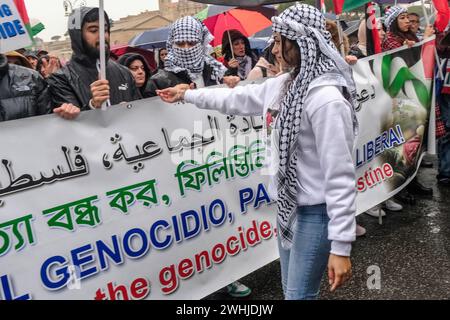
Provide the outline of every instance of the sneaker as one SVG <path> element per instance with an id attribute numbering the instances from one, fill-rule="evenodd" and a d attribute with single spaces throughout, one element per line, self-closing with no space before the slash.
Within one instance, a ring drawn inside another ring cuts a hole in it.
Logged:
<path id="1" fill-rule="evenodd" d="M 380 210 L 381 212 L 381 216 L 383 217 L 387 216 L 386 215 L 385 211 L 378 206 L 375 207 L 366 211 L 365 213 L 373 217 L 378 218 L 379 218 L 380 214 Z"/>
<path id="2" fill-rule="evenodd" d="M 400 204 L 391 199 L 389 199 L 383 204 L 383 208 L 389 211 L 396 212 L 401 211 L 403 210 L 403 206 Z"/>
<path id="3" fill-rule="evenodd" d="M 227 286 L 227 291 L 230 296 L 237 298 L 241 298 L 249 296 L 251 293 L 251 289 L 241 283 L 237 281 L 236 281 Z"/>
<path id="4" fill-rule="evenodd" d="M 367 231 L 366 230 L 365 228 L 357 224 L 356 229 L 356 237 L 360 237 L 365 235 Z"/>

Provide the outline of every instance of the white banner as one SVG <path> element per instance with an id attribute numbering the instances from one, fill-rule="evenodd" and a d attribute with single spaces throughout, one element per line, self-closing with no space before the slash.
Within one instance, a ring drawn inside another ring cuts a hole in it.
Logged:
<path id="1" fill-rule="evenodd" d="M 258 174 L 262 167 L 265 150 L 261 141 L 262 119 L 226 117 L 213 112 L 205 112 L 189 105 L 167 106 L 155 98 L 134 103 L 132 107 L 117 106 L 107 112 L 95 111 L 82 113 L 77 121 L 67 121 L 51 116 L 1 123 L 0 128 L 0 255 L 0 296 L 4 299 L 199 299 L 277 259 L 277 248 L 274 234 L 276 211 L 267 193 L 267 181 Z"/>
<path id="2" fill-rule="evenodd" d="M 400 191 L 415 177 L 422 158 L 427 149 L 427 136 L 435 133 L 428 130 L 432 105 L 432 87 L 434 71 L 434 38 L 428 41 L 417 44 L 412 48 L 403 47 L 389 52 L 362 59 L 353 67 L 355 81 L 357 85 L 359 105 L 357 111 L 360 127 L 354 159 L 357 170 L 357 183 L 358 193 L 357 202 L 358 214 L 363 212 L 392 197 Z"/>
<path id="3" fill-rule="evenodd" d="M 150 99 L 116 107 L 106 112 L 96 111 L 85 112 L 75 121 L 67 121 L 51 116 L 0 123 L 0 298 L 8 299 L 199 299 L 277 259 L 276 230 L 276 209 L 267 192 L 268 177 L 261 174 L 265 155 L 262 118 L 238 118 L 200 110 L 190 104 L 169 106 L 156 99 Z M 409 49 L 403 49 L 361 60 L 353 69 L 358 90 L 360 131 L 355 152 L 358 191 L 357 206 L 360 213 L 384 201 L 399 191 L 414 177 L 426 144 L 425 137 L 431 102 L 431 82 L 433 66 L 433 43 L 428 42 Z"/>
<path id="4" fill-rule="evenodd" d="M 15 5 L 13 0 L 0 0 L 0 53 L 4 53 L 15 50 L 20 48 L 24 48 L 30 46 L 32 42 L 25 25 Z"/>

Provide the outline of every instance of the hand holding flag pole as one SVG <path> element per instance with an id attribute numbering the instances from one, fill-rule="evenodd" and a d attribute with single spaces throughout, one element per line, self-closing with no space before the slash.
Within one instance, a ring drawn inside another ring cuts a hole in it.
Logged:
<path id="1" fill-rule="evenodd" d="M 106 56 L 105 33 L 105 21 L 104 4 L 104 0 L 99 0 L 99 21 L 100 43 L 100 67 L 99 65 L 100 80 L 106 80 Z M 101 110 L 106 110 L 110 105 L 110 104 L 109 100 L 102 104 Z"/>
<path id="2" fill-rule="evenodd" d="M 438 74 L 441 80 L 442 79 L 443 81 L 444 77 L 443 72 L 441 68 L 441 62 L 437 52 L 436 46 L 434 50 L 434 51 L 436 63 L 438 67 Z M 421 0 L 423 13 L 427 26 L 430 25 L 430 19 L 427 10 L 426 11 L 424 0 Z"/>

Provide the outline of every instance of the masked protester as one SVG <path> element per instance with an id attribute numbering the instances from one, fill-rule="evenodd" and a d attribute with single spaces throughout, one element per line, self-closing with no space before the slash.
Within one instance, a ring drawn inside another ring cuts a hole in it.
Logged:
<path id="1" fill-rule="evenodd" d="M 111 105 L 137 100 L 142 97 L 136 87 L 133 77 L 127 68 L 109 59 L 109 43 L 110 31 L 109 19 L 105 12 L 105 33 L 107 61 L 106 68 L 106 80 L 99 80 L 99 59 L 100 55 L 99 30 L 99 8 L 82 7 L 74 11 L 69 18 L 69 31 L 73 52 L 72 58 L 68 64 L 48 78 L 55 113 L 67 119 L 73 119 L 82 111 L 101 108 L 102 104 L 109 101 Z M 64 107 L 56 107 L 64 103 L 69 103 Z"/>
<path id="2" fill-rule="evenodd" d="M 182 84 L 187 84 L 199 88 L 217 85 L 225 81 L 224 77 L 227 70 L 222 64 L 209 55 L 209 44 L 214 38 L 204 24 L 195 18 L 188 16 L 178 20 L 172 25 L 167 44 L 168 55 L 164 62 L 164 69 L 160 69 L 150 80 L 151 94 L 156 97 L 156 90 L 160 90 Z"/>
<path id="3" fill-rule="evenodd" d="M 9 64 L 6 56 L 0 53 L 0 121 L 7 121 L 41 115 L 48 113 L 51 109 L 50 98 L 48 92 L 47 85 L 42 77 L 35 71 L 28 68 L 13 64 Z"/>
<path id="4" fill-rule="evenodd" d="M 330 286 L 333 292 L 351 277 L 351 266 L 350 255 L 356 229 L 355 215 L 357 194 L 353 151 L 357 129 L 356 106 L 356 87 L 352 77 L 351 69 L 332 44 L 331 34 L 325 29 L 325 20 L 321 12 L 312 6 L 299 3 L 285 10 L 280 16 L 272 18 L 275 44 L 272 54 L 277 55 L 281 53 L 284 65 L 292 71 L 266 81 L 262 84 L 252 84 L 231 89 L 222 88 L 192 90 L 184 86 L 157 91 L 165 102 L 175 102 L 183 99 L 188 103 L 192 103 L 203 109 L 214 110 L 227 114 L 265 116 L 267 133 L 271 135 L 267 142 L 268 154 L 267 173 L 271 175 L 270 191 L 272 199 L 277 200 L 278 222 L 278 234 L 283 290 L 287 300 L 318 298 L 321 281 L 327 266 Z"/>
<path id="5" fill-rule="evenodd" d="M 191 87 L 200 88 L 217 85 L 223 82 L 230 86 L 234 86 L 239 82 L 239 78 L 235 77 L 224 77 L 227 70 L 222 64 L 209 55 L 209 44 L 214 38 L 204 24 L 199 19 L 188 16 L 178 20 L 172 25 L 167 44 L 168 55 L 164 62 L 164 69 L 160 69 L 156 74 L 151 77 L 150 84 L 153 96 L 157 95 L 156 91 L 183 84 L 187 85 Z M 251 289 L 239 282 L 234 282 L 227 286 L 227 290 L 230 295 L 238 298 L 247 296 L 251 294 Z"/>

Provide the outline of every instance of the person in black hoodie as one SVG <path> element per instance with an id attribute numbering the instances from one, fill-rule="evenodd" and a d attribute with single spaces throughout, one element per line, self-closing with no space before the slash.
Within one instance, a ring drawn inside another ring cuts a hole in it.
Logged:
<path id="1" fill-rule="evenodd" d="M 7 57 L 3 54 L 0 54 L 0 122 L 24 118 L 41 115 L 49 113 L 51 108 L 50 99 L 46 82 L 36 71 L 20 66 L 8 63 Z"/>
<path id="2" fill-rule="evenodd" d="M 199 88 L 217 85 L 223 82 L 230 86 L 236 85 L 239 80 L 235 77 L 224 78 L 227 70 L 222 64 L 209 55 L 208 48 L 209 43 L 214 39 L 205 25 L 199 20 L 193 17 L 188 16 L 177 20 L 172 26 L 167 44 L 168 55 L 164 63 L 164 69 L 159 69 L 158 72 L 151 77 L 149 83 L 151 96 L 157 96 L 156 91 L 180 85 L 186 85 Z"/>
<path id="3" fill-rule="evenodd" d="M 68 119 L 73 119 L 82 111 L 101 108 L 102 104 L 109 100 L 111 105 L 137 100 L 141 98 L 132 75 L 128 69 L 109 59 L 109 45 L 110 29 L 109 18 L 105 12 L 105 35 L 107 59 L 106 72 L 106 80 L 99 80 L 99 72 L 98 63 L 100 55 L 99 32 L 99 8 L 82 7 L 75 10 L 69 18 L 69 31 L 73 52 L 70 62 L 60 70 L 48 78 L 54 111 L 62 117 Z M 57 107 L 65 103 L 65 105 Z"/>
<path id="4" fill-rule="evenodd" d="M 128 53 L 123 55 L 119 58 L 117 62 L 122 65 L 128 68 L 132 74 L 135 80 L 137 88 L 138 88 L 143 98 L 147 98 L 150 97 L 150 89 L 147 85 L 149 79 L 151 75 L 151 71 L 149 66 L 147 62 L 143 56 L 137 53 Z"/>

